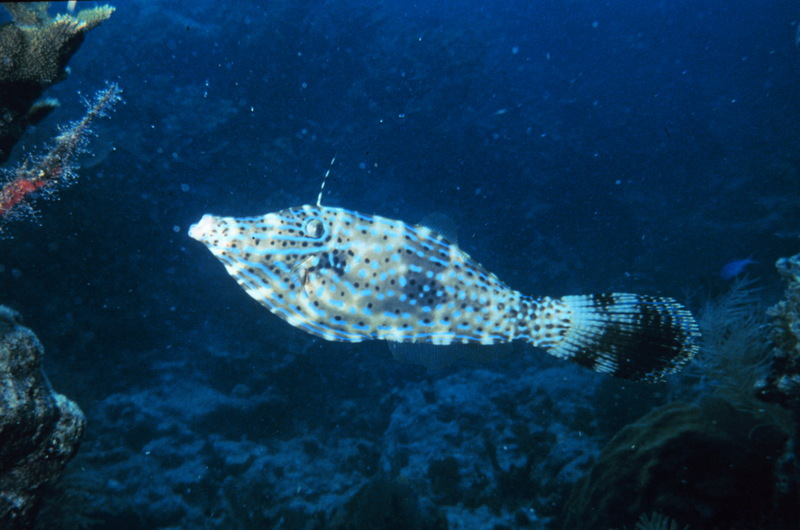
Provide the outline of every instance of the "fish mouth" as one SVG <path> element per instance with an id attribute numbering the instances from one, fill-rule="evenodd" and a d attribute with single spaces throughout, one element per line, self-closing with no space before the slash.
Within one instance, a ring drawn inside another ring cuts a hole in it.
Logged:
<path id="1" fill-rule="evenodd" d="M 214 230 L 216 226 L 215 217 L 209 214 L 205 214 L 198 222 L 190 226 L 188 233 L 189 236 L 197 241 L 205 243 L 208 237 Z"/>

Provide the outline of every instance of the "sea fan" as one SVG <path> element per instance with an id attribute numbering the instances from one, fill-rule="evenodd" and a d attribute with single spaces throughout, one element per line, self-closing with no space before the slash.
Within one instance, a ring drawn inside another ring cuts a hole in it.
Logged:
<path id="1" fill-rule="evenodd" d="M 714 393 L 724 398 L 738 408 L 745 410 L 762 409 L 763 403 L 755 401 L 753 390 L 756 381 L 767 372 L 769 357 L 769 346 L 764 329 L 766 320 L 758 293 L 760 289 L 756 285 L 754 280 L 744 277 L 735 281 L 727 293 L 715 299 L 707 301 L 700 313 L 699 323 L 704 339 L 703 352 L 698 356 L 695 369 Z"/>
<path id="2" fill-rule="evenodd" d="M 700 313 L 699 324 L 703 335 L 704 345 L 689 373 L 701 379 L 700 389 L 702 393 L 711 393 L 724 399 L 737 409 L 750 412 L 758 417 L 763 417 L 765 422 L 775 424 L 790 433 L 793 425 L 790 416 L 784 408 L 757 400 L 755 389 L 756 383 L 765 376 L 769 368 L 771 347 L 768 337 L 768 321 L 755 280 L 744 277 L 734 281 L 729 291 L 716 299 L 707 301 Z"/>

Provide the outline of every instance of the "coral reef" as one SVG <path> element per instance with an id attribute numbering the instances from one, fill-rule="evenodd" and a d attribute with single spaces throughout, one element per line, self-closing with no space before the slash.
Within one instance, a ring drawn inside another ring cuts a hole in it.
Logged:
<path id="1" fill-rule="evenodd" d="M 424 530 L 446 530 L 448 526 L 446 518 L 432 505 L 422 506 L 418 499 L 418 494 L 404 481 L 390 478 L 379 474 L 366 483 L 346 504 L 337 510 L 327 527 L 339 530 L 370 528 L 376 530 L 386 530 L 408 528 Z"/>
<path id="2" fill-rule="evenodd" d="M 81 45 L 87 32 L 109 18 L 115 9 L 106 5 L 82 10 L 75 15 L 60 15 L 53 18 L 47 14 L 48 3 L 3 3 L 14 20 L 0 26 L 0 103 L 0 162 L 6 161 L 12 149 L 27 127 L 40 121 L 58 105 L 54 100 L 37 101 L 45 89 L 66 77 L 68 61 Z"/>
<path id="3" fill-rule="evenodd" d="M 800 518 L 798 487 L 797 421 L 800 392 L 800 256 L 777 261 L 777 268 L 788 284 L 786 298 L 763 315 L 753 280 L 738 279 L 727 294 L 706 303 L 700 320 L 704 338 L 704 351 L 693 368 L 699 382 L 693 391 L 704 396 L 696 403 L 674 403 L 660 408 L 621 430 L 603 451 L 591 471 L 573 490 L 562 520 L 564 528 L 633 527 L 637 518 L 653 512 L 669 519 L 671 524 L 696 528 L 794 528 Z"/>
<path id="4" fill-rule="evenodd" d="M 776 504 L 777 489 L 775 464 L 785 447 L 787 434 L 777 426 L 747 412 L 736 409 L 723 399 L 714 397 L 702 400 L 699 404 L 674 403 L 658 409 L 620 431 L 604 449 L 592 470 L 575 487 L 566 506 L 562 528 L 573 530 L 634 526 L 641 515 L 655 511 L 691 528 L 788 528 L 798 520 L 800 505 Z"/>
<path id="5" fill-rule="evenodd" d="M 84 415 L 75 403 L 53 391 L 41 368 L 43 348 L 33 333 L 21 325 L 20 316 L 10 309 L 0 305 L 0 524 L 2 528 L 26 528 L 32 526 L 44 487 L 60 476 L 67 462 L 75 455 L 84 430 Z"/>
<path id="6" fill-rule="evenodd" d="M 597 379 L 576 369 L 532 367 L 520 360 L 513 370 L 461 369 L 456 373 L 405 384 L 387 392 L 387 377 L 374 378 L 387 359 L 364 358 L 364 378 L 357 384 L 333 376 L 307 356 L 298 355 L 288 362 L 265 363 L 247 384 L 209 386 L 209 373 L 241 377 L 241 370 L 253 370 L 249 360 L 226 357 L 207 361 L 197 357 L 185 365 L 160 362 L 153 368 L 150 387 L 109 396 L 88 410 L 94 436 L 83 444 L 62 490 L 46 501 L 48 520 L 41 520 L 41 528 L 75 528 L 63 521 L 94 521 L 97 528 L 123 525 L 130 529 L 168 528 L 444 528 L 546 527 L 570 487 L 600 448 L 590 414 Z M 202 364 L 193 376 L 189 375 L 196 360 Z"/>
<path id="7" fill-rule="evenodd" d="M 768 375 L 755 384 L 757 394 L 763 401 L 776 402 L 793 411 L 796 416 L 800 416 L 800 253 L 790 258 L 782 258 L 777 261 L 776 268 L 787 284 L 785 299 L 768 310 L 767 314 L 772 320 L 770 340 L 774 346 L 771 353 L 771 365 Z"/>
<path id="8" fill-rule="evenodd" d="M 776 463 L 777 485 L 780 496 L 776 503 L 780 506 L 800 506 L 800 254 L 791 257 L 778 259 L 776 267 L 786 284 L 785 298 L 767 311 L 767 315 L 771 320 L 770 334 L 769 338 L 773 347 L 770 353 L 770 365 L 767 374 L 755 384 L 754 389 L 758 398 L 769 403 L 777 403 L 791 414 L 794 420 L 790 439 Z"/>

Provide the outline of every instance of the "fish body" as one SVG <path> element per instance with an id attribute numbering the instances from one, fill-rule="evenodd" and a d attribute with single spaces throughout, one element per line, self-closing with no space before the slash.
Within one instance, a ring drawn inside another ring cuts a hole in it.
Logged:
<path id="1" fill-rule="evenodd" d="M 748 265 L 758 263 L 753 260 L 751 255 L 751 257 L 731 261 L 724 265 L 720 272 L 720 276 L 722 279 L 729 280 L 743 273 Z"/>
<path id="2" fill-rule="evenodd" d="M 489 345 L 521 340 L 592 369 L 631 379 L 654 381 L 676 371 L 698 351 L 699 331 L 692 315 L 673 299 L 621 293 L 556 298 L 527 296 L 511 288 L 437 231 L 423 226 L 349 210 L 318 205 L 304 205 L 257 217 L 242 218 L 206 216 L 190 228 L 189 235 L 207 246 L 236 281 L 253 298 L 293 326 L 326 340 L 352 342 L 371 340 L 439 345 L 466 344 Z"/>

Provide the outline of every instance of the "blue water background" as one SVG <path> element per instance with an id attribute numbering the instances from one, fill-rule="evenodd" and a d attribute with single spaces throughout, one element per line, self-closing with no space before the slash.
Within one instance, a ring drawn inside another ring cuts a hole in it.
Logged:
<path id="1" fill-rule="evenodd" d="M 257 426 L 219 422 L 208 431 L 268 437 L 282 430 L 290 437 L 296 420 L 315 425 L 320 403 L 348 398 L 365 409 L 398 386 L 436 376 L 392 360 L 388 351 L 376 346 L 324 343 L 276 319 L 242 292 L 208 251 L 185 233 L 205 213 L 246 217 L 314 201 L 332 156 L 336 156 L 322 203 L 414 222 L 435 211 L 449 215 L 459 227 L 459 245 L 511 286 L 527 294 L 554 295 L 623 291 L 669 295 L 696 304 L 728 287 L 718 272 L 728 261 L 753 256 L 748 273 L 759 278 L 767 299 L 781 292 L 773 261 L 799 251 L 800 51 L 795 40 L 800 9 L 796 2 L 694 1 L 368 1 L 139 1 L 118 2 L 112 18 L 93 31 L 70 63 L 71 75 L 45 94 L 60 99 L 61 107 L 25 137 L 14 154 L 16 162 L 57 134 L 57 124 L 80 118 L 84 110 L 77 93 L 91 95 L 108 79 L 122 86 L 125 100 L 110 119 L 98 123 L 77 184 L 60 192 L 58 201 L 38 201 L 39 218 L 10 225 L 11 239 L 0 240 L 0 301 L 20 311 L 47 348 L 46 367 L 54 386 L 88 411 L 111 395 L 182 379 L 204 379 L 226 393 L 242 382 L 253 383 L 281 357 L 304 354 L 296 368 L 274 381 L 296 403 L 295 418 Z M 614 408 L 610 422 L 619 427 L 658 400 L 658 391 L 644 389 L 645 405 Z M 562 363 L 532 351 L 495 369 L 512 373 L 521 366 L 553 367 Z M 584 372 L 569 365 L 564 377 Z"/>

